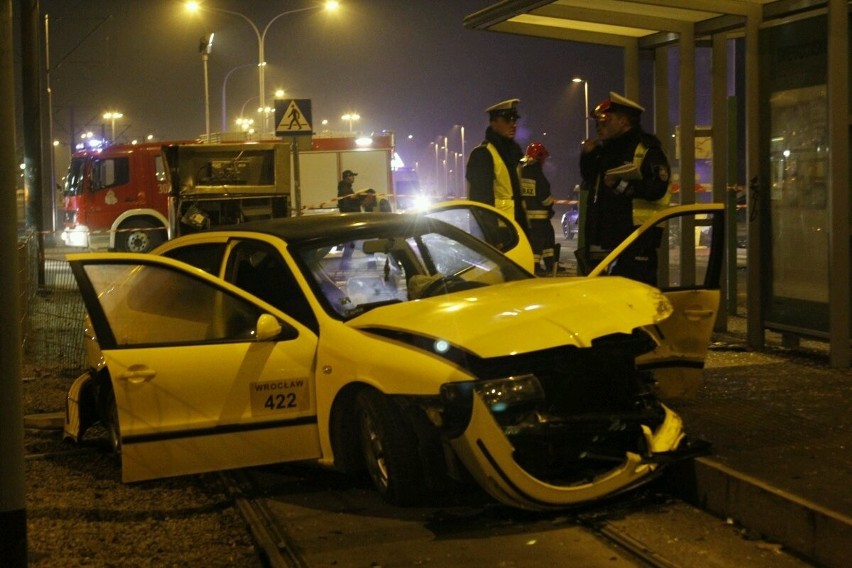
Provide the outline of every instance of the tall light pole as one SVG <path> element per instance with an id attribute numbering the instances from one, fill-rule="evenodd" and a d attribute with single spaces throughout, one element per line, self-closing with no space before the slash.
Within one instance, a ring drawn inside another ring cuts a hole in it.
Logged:
<path id="1" fill-rule="evenodd" d="M 254 62 L 235 67 L 228 71 L 223 80 L 222 88 L 221 119 L 221 128 L 224 133 L 227 129 L 226 108 L 226 90 L 227 82 L 231 74 L 238 69 L 255 66 Z"/>
<path id="2" fill-rule="evenodd" d="M 257 25 L 249 18 L 241 13 L 221 8 L 217 8 L 206 6 L 194 1 L 187 2 L 186 7 L 192 11 L 205 10 L 215 12 L 219 12 L 231 15 L 241 18 L 249 24 L 254 32 L 258 43 L 258 64 L 259 106 L 262 110 L 266 108 L 265 93 L 265 69 L 264 46 L 266 35 L 271 26 L 275 21 L 284 16 L 296 13 L 324 8 L 330 11 L 335 9 L 339 6 L 339 2 L 332 0 L 328 0 L 322 5 L 316 5 L 285 11 L 273 17 L 261 31 Z"/>
<path id="3" fill-rule="evenodd" d="M 444 157 L 443 161 L 444 167 L 445 191 L 445 194 L 449 194 L 449 183 L 448 160 L 448 137 L 445 135 L 443 139 L 444 143 L 443 147 L 444 151 Z"/>
<path id="4" fill-rule="evenodd" d="M 209 55 L 212 49 L 214 34 L 212 33 L 201 37 L 199 44 L 199 51 L 202 58 L 204 82 L 205 102 L 205 121 L 206 133 L 205 142 L 210 144 L 210 116 L 209 93 L 208 68 L 208 61 Z"/>
<path id="5" fill-rule="evenodd" d="M 439 170 L 439 145 L 437 141 L 429 143 L 434 146 L 435 162 L 435 189 L 437 194 L 439 186 L 440 175 Z"/>
<path id="6" fill-rule="evenodd" d="M 123 117 L 123 113 L 114 111 L 108 111 L 103 114 L 103 119 L 111 121 L 111 143 L 115 143 L 115 121 Z"/>
<path id="7" fill-rule="evenodd" d="M 353 132 L 353 121 L 357 121 L 361 118 L 359 114 L 355 113 L 347 113 L 343 115 L 342 114 L 341 119 L 348 122 L 349 126 L 349 132 Z"/>
<path id="8" fill-rule="evenodd" d="M 465 130 L 463 125 L 458 124 L 454 125 L 460 128 L 461 153 L 462 157 L 466 156 L 465 155 L 465 138 L 464 134 Z M 465 161 L 463 158 L 462 163 L 461 175 L 463 180 L 465 179 L 465 174 L 464 170 L 465 166 Z"/>
<path id="9" fill-rule="evenodd" d="M 590 114 L 588 92 L 588 81 L 584 79 L 579 77 L 572 78 L 572 82 L 577 83 L 583 82 L 584 86 L 585 108 L 584 123 L 585 121 L 585 139 L 589 139 L 589 118 Z"/>

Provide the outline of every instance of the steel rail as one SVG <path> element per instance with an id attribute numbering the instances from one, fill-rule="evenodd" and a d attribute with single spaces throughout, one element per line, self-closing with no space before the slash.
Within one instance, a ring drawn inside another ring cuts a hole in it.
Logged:
<path id="1" fill-rule="evenodd" d="M 302 558 L 292 540 L 283 528 L 277 525 L 268 509 L 262 500 L 247 496 L 246 486 L 252 487 L 252 483 L 246 474 L 238 470 L 231 472 L 223 472 L 219 473 L 229 495 L 233 500 L 237 509 L 246 522 L 263 558 L 271 568 L 309 568 L 309 564 Z"/>

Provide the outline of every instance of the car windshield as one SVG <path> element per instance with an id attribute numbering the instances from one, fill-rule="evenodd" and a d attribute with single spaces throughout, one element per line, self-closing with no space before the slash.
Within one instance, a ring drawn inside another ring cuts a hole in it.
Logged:
<path id="1" fill-rule="evenodd" d="M 433 222 L 414 227 L 398 225 L 395 232 L 384 226 L 381 233 L 341 242 L 314 242 L 297 246 L 294 252 L 311 287 L 330 314 L 341 319 L 350 319 L 379 306 L 422 299 L 532 277 L 529 273 L 488 245 L 445 223 Z"/>

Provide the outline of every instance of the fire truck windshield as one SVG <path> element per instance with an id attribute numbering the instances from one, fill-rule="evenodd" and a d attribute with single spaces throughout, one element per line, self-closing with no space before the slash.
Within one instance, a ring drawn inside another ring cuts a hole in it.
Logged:
<path id="1" fill-rule="evenodd" d="M 76 196 L 82 194 L 85 163 L 85 158 L 79 157 L 81 158 L 72 158 L 67 175 L 63 192 L 65 196 Z"/>

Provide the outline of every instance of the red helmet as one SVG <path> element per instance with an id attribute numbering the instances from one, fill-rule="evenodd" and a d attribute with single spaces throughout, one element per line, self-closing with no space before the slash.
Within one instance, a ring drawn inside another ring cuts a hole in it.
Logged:
<path id="1" fill-rule="evenodd" d="M 549 157 L 549 152 L 542 143 L 534 142 L 529 144 L 526 150 L 526 157 L 537 161 L 542 162 Z"/>

